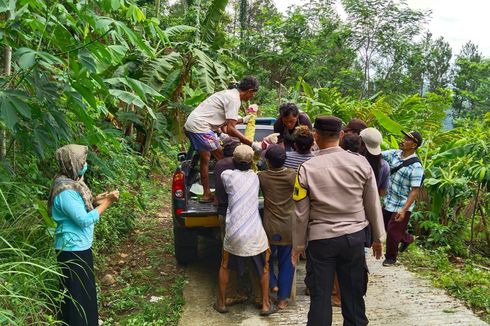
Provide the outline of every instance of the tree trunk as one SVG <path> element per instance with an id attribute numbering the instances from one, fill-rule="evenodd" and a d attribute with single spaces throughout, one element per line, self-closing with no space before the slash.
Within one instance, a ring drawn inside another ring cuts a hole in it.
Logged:
<path id="1" fill-rule="evenodd" d="M 240 12 L 239 16 L 240 22 L 240 34 L 241 50 L 242 54 L 245 47 L 246 43 L 245 37 L 246 38 L 247 21 L 248 7 L 248 1 L 246 0 L 240 0 L 240 8 L 239 12 Z"/>
<path id="2" fill-rule="evenodd" d="M 485 236 L 488 247 L 490 248 L 490 234 L 487 221 L 486 222 L 486 217 L 483 209 L 481 205 L 479 207 L 479 211 L 481 216 L 481 220 L 484 227 Z"/>
<path id="3" fill-rule="evenodd" d="M 151 120 L 150 125 L 146 134 L 145 140 L 142 151 L 142 156 L 145 157 L 148 153 L 151 146 L 152 138 L 153 137 L 155 121 L 153 120 Z"/>
<path id="4" fill-rule="evenodd" d="M 160 13 L 161 4 L 161 0 L 155 0 L 155 6 L 156 14 L 156 18 L 159 19 Z"/>
<path id="5" fill-rule="evenodd" d="M 475 217 L 479 202 L 479 197 L 481 186 L 481 184 L 478 184 L 478 188 L 476 194 L 476 196 L 474 200 L 474 205 L 472 214 L 471 225 L 470 242 L 469 249 L 471 255 L 473 245 L 474 233 L 474 223 Z"/>
<path id="6" fill-rule="evenodd" d="M 133 131 L 133 125 L 134 125 L 132 121 L 128 120 L 126 123 L 125 128 L 125 136 L 129 137 L 132 135 Z M 127 106 L 128 110 L 128 112 L 135 112 L 134 105 L 132 104 Z"/>

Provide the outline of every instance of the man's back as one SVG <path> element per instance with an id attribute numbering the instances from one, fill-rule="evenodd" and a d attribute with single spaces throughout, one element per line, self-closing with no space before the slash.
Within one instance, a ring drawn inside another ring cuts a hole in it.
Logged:
<path id="1" fill-rule="evenodd" d="M 374 174 L 367 160 L 360 155 L 345 151 L 339 147 L 333 147 L 319 151 L 318 155 L 305 162 L 299 169 L 299 183 L 307 189 L 310 202 L 309 221 L 309 233 L 308 240 L 336 237 L 340 235 L 353 233 L 363 229 L 367 226 L 373 217 L 373 232 L 377 234 L 384 234 L 383 226 L 376 222 L 381 210 Z"/>
<path id="2" fill-rule="evenodd" d="M 222 178 L 225 189 L 228 195 L 228 208 L 226 216 L 226 226 L 224 242 L 223 246 L 226 251 L 235 255 L 244 257 L 257 255 L 265 251 L 268 247 L 267 237 L 263 228 L 258 208 L 259 181 L 257 175 L 251 170 L 244 171 L 236 170 L 227 170 L 222 173 Z"/>
<path id="3" fill-rule="evenodd" d="M 195 133 L 204 133 L 218 128 L 224 124 L 227 119 L 238 120 L 238 112 L 241 102 L 239 93 L 237 89 L 231 89 L 218 92 L 210 96 L 191 112 L 186 122 L 184 127 L 187 131 Z"/>
<path id="4" fill-rule="evenodd" d="M 294 170 L 285 167 L 277 169 L 271 169 L 264 171 L 258 173 L 261 189 L 264 196 L 264 213 L 263 224 L 271 242 L 275 244 L 291 244 L 292 221 L 294 216 L 294 202 L 292 199 L 295 177 L 296 174 Z"/>

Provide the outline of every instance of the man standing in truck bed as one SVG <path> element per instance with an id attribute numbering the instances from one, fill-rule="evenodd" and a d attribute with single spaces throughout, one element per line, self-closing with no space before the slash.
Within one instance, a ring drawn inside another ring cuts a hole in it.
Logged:
<path id="1" fill-rule="evenodd" d="M 243 119 L 239 117 L 238 113 L 242 101 L 248 101 L 255 95 L 258 90 L 259 84 L 256 77 L 248 76 L 243 78 L 236 89 L 223 90 L 212 95 L 205 100 L 196 108 L 191 113 L 188 117 L 184 126 L 185 131 L 189 138 L 194 149 L 199 152 L 200 160 L 200 171 L 201 181 L 204 191 L 201 202 L 212 202 L 213 200 L 210 190 L 208 172 L 208 165 L 212 154 L 218 159 L 222 159 L 222 152 L 219 143 L 219 141 L 214 132 L 221 127 L 226 126 L 227 133 L 231 136 L 239 139 L 243 144 L 252 145 L 252 141 L 245 138 L 235 127 L 237 123 L 247 123 L 249 116 Z"/>

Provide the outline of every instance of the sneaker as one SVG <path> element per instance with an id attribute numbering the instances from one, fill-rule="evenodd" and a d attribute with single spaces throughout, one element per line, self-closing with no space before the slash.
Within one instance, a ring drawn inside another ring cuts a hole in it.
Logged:
<path id="1" fill-rule="evenodd" d="M 386 267 L 393 266 L 395 266 L 396 262 L 396 259 L 391 259 L 387 258 L 383 261 L 382 265 Z"/>
<path id="2" fill-rule="evenodd" d="M 405 242 L 401 242 L 399 249 L 399 252 L 402 253 L 405 251 L 406 251 L 406 250 L 410 244 L 410 243 Z"/>

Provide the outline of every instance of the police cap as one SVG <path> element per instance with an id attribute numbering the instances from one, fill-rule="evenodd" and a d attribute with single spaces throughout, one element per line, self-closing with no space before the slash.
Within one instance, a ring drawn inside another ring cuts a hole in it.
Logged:
<path id="1" fill-rule="evenodd" d="M 314 126 L 315 130 L 329 132 L 340 132 L 342 129 L 342 122 L 339 118 L 332 116 L 320 116 L 322 117 L 318 117 L 315 119 Z"/>

